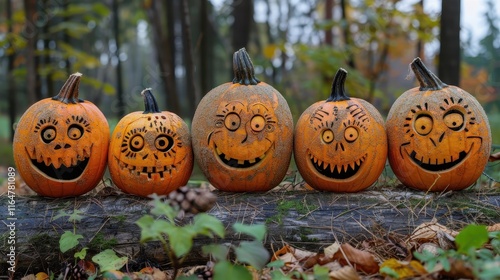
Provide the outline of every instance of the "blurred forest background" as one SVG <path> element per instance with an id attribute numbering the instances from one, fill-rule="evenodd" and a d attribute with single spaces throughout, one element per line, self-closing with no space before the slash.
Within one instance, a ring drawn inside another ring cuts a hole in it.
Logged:
<path id="1" fill-rule="evenodd" d="M 16 121 L 29 106 L 40 99 L 56 95 L 68 75 L 77 71 L 84 73 L 79 96 L 94 103 L 103 111 L 112 127 L 123 116 L 131 111 L 144 110 L 140 91 L 150 86 L 160 102 L 161 109 L 175 112 L 189 122 L 199 101 L 211 88 L 232 80 L 232 53 L 245 46 L 255 64 L 257 77 L 278 89 L 287 99 L 295 119 L 312 103 L 327 98 L 333 77 L 339 66 L 349 70 L 347 89 L 350 95 L 371 101 L 385 116 L 393 102 L 400 94 L 417 85 L 408 65 L 418 55 L 446 83 L 460 86 L 477 98 L 487 110 L 494 136 L 493 142 L 500 145 L 500 19 L 493 6 L 500 5 L 493 0 L 482 0 L 485 5 L 482 22 L 486 23 L 487 33 L 475 43 L 460 26 L 461 9 L 459 0 L 443 0 L 439 11 L 430 13 L 423 10 L 428 0 L 179 0 L 158 1 L 90 0 L 85 1 L 67 0 L 0 0 L 0 165 L 13 165 L 11 140 Z"/>

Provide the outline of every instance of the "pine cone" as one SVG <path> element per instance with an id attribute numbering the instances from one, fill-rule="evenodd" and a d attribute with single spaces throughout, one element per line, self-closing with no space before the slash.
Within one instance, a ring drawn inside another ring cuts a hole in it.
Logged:
<path id="1" fill-rule="evenodd" d="M 61 275 L 63 275 L 63 279 L 80 280 L 84 280 L 88 279 L 88 276 L 84 268 L 77 264 L 66 263 L 61 271 Z"/>
<path id="2" fill-rule="evenodd" d="M 171 192 L 167 197 L 167 201 L 171 206 L 180 210 L 180 215 L 186 213 L 196 214 L 200 212 L 206 212 L 212 208 L 216 201 L 216 197 L 211 191 L 203 189 L 197 188 L 192 188 L 185 186 Z"/>

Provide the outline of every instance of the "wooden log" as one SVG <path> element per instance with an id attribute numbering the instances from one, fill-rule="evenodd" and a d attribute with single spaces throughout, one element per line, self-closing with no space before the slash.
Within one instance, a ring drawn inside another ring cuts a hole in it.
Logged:
<path id="1" fill-rule="evenodd" d="M 201 246 L 210 243 L 232 243 L 247 238 L 230 232 L 231 225 L 237 222 L 248 224 L 266 224 L 268 231 L 266 247 L 277 249 L 285 242 L 305 249 L 316 250 L 333 242 L 366 239 L 385 230 L 407 235 L 418 225 L 436 218 L 440 223 L 454 229 L 459 229 L 469 223 L 493 224 L 500 222 L 500 192 L 486 194 L 467 191 L 442 194 L 430 194 L 402 189 L 392 190 L 368 191 L 352 194 L 341 194 L 310 191 L 251 193 L 236 193 L 214 192 L 218 196 L 217 204 L 208 212 L 222 221 L 229 231 L 224 240 L 196 239 L 193 252 L 186 258 L 186 263 L 202 263 L 207 258 L 201 255 Z M 142 267 L 146 264 L 159 266 L 163 268 L 168 267 L 168 259 L 157 243 L 139 245 L 140 231 L 135 222 L 150 210 L 149 200 L 126 195 L 86 196 L 62 199 L 49 199 L 33 196 L 16 197 L 15 227 L 17 266 L 18 273 L 57 270 L 65 260 L 74 261 L 71 254 L 61 254 L 59 250 L 59 238 L 66 229 L 83 235 L 82 243 L 90 249 L 87 254 L 91 255 L 110 247 L 131 260 L 129 268 Z M 0 271 L 6 271 L 10 248 L 8 243 L 9 231 L 2 228 L 0 239 Z M 5 224 L 9 222 L 6 209 L 1 211 L 0 217 Z M 3 195 L 0 199 L 2 207 L 8 205 L 8 198 Z M 191 218 L 185 218 L 179 223 L 187 223 Z"/>

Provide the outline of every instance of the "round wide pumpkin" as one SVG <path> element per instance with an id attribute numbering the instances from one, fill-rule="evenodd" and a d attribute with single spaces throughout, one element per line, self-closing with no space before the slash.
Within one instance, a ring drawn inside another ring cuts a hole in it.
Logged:
<path id="1" fill-rule="evenodd" d="M 280 93 L 270 85 L 255 79 L 253 64 L 244 48 L 234 53 L 233 64 L 235 76 L 233 82 L 223 84 L 213 89 L 204 96 L 197 107 L 192 123 L 193 151 L 200 168 L 210 183 L 220 190 L 241 192 L 246 191 L 266 191 L 278 185 L 285 176 L 291 159 L 293 140 L 293 120 L 290 110 L 286 101 Z"/>
<path id="2" fill-rule="evenodd" d="M 362 99 L 348 97 L 344 87 L 347 71 L 341 68 L 337 72 L 332 85 L 331 96 L 325 101 L 320 101 L 313 104 L 304 111 L 297 122 L 294 135 L 294 156 L 297 167 L 304 180 L 313 188 L 324 191 L 345 192 L 356 192 L 368 188 L 376 181 L 384 169 L 387 158 L 387 142 L 383 118 L 374 106 Z"/>
<path id="3" fill-rule="evenodd" d="M 186 123 L 177 115 L 171 112 L 159 110 L 157 103 L 150 89 L 145 89 L 142 93 L 144 100 L 145 112 L 133 112 L 123 117 L 118 123 L 111 138 L 108 162 L 110 174 L 113 181 L 118 188 L 127 193 L 145 197 L 151 194 L 165 195 L 178 188 L 187 184 L 193 169 L 193 155 L 189 130 Z"/>
<path id="4" fill-rule="evenodd" d="M 34 104 L 25 111 L 17 125 L 14 137 L 13 149 L 15 162 L 21 176 L 28 186 L 40 195 L 50 197 L 64 197 L 81 195 L 93 189 L 101 180 L 106 167 L 110 131 L 106 118 L 98 108 L 90 102 L 78 98 L 81 73 L 71 74 L 57 96 L 50 98 L 46 98 Z"/>
<path id="5" fill-rule="evenodd" d="M 405 92 L 397 99 L 390 109 L 386 123 L 387 133 L 389 144 L 389 162 L 395 174 L 404 185 L 420 190 L 429 191 L 460 190 L 471 186 L 479 177 L 487 164 L 491 147 L 491 134 L 487 117 L 482 107 L 474 97 L 458 87 L 446 85 L 430 71 L 425 66 L 420 59 L 416 58 L 410 65 L 420 85 Z"/>

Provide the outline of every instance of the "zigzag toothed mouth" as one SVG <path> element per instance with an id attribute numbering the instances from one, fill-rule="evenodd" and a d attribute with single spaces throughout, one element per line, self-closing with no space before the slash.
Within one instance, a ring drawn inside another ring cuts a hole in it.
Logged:
<path id="1" fill-rule="evenodd" d="M 413 150 L 411 153 L 407 151 L 406 152 L 413 162 L 419 166 L 423 169 L 430 171 L 437 172 L 447 170 L 452 168 L 460 163 L 466 158 L 469 153 L 465 151 L 461 151 L 459 154 L 458 158 L 454 159 L 453 160 L 453 156 L 451 156 L 450 161 L 443 160 L 443 163 L 438 163 L 438 159 L 435 160 L 435 163 L 431 163 L 431 162 L 430 158 L 427 163 L 423 162 L 423 158 L 419 159 L 417 157 L 417 153 Z M 471 150 L 473 145 L 472 143 L 471 148 Z"/>
<path id="2" fill-rule="evenodd" d="M 147 176 L 148 179 L 152 179 L 153 175 L 156 174 L 160 177 L 160 180 L 164 180 L 167 173 L 170 177 L 173 171 L 177 169 L 177 167 L 181 162 L 176 163 L 178 164 L 166 165 L 159 167 L 155 167 L 137 166 L 130 164 L 125 163 L 121 161 L 114 155 L 116 161 L 121 169 L 127 169 L 132 174 L 139 176 Z"/>
<path id="3" fill-rule="evenodd" d="M 317 158 L 308 151 L 309 158 L 311 163 L 319 173 L 329 178 L 334 179 L 347 179 L 355 175 L 361 167 L 367 156 L 367 154 L 365 154 L 360 158 L 350 163 L 341 165 L 336 165 L 331 163 L 323 162 Z"/>
<path id="4" fill-rule="evenodd" d="M 61 163 L 57 169 L 54 165 L 50 157 L 43 157 L 43 155 L 37 155 L 34 149 L 34 155 L 30 159 L 33 166 L 40 172 L 54 179 L 59 180 L 67 181 L 74 180 L 78 178 L 82 175 L 86 168 L 91 157 L 86 155 L 83 160 L 72 160 L 71 163 L 72 163 L 69 167 Z M 87 154 L 84 152 L 85 155 Z"/>
<path id="5" fill-rule="evenodd" d="M 240 160 L 238 159 L 230 158 L 225 154 L 221 151 L 219 149 L 215 144 L 215 150 L 218 157 L 223 163 L 231 167 L 236 168 L 249 168 L 255 166 L 265 158 L 269 150 L 268 150 L 262 155 L 253 159 L 247 160 Z"/>

